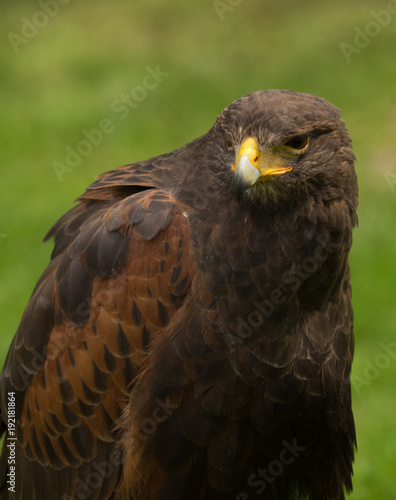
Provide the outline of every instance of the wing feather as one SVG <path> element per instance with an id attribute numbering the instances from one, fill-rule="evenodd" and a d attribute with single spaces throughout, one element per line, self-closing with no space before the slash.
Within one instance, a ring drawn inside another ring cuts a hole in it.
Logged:
<path id="1" fill-rule="evenodd" d="M 33 292 L 12 345 L 0 380 L 2 407 L 4 412 L 8 391 L 16 390 L 19 402 L 17 434 L 18 458 L 16 474 L 19 478 L 16 498 L 54 498 L 49 489 L 49 478 L 54 483 L 61 481 L 64 494 L 75 495 L 84 490 L 87 477 L 96 470 L 100 455 L 108 464 L 115 448 L 116 425 L 137 375 L 146 357 L 149 343 L 159 330 L 167 325 L 187 294 L 194 272 L 189 246 L 189 220 L 182 214 L 186 208 L 169 195 L 152 188 L 141 190 L 127 197 L 115 196 L 116 187 L 112 183 L 107 193 L 103 179 L 75 207 L 61 218 L 46 237 L 55 237 L 55 246 L 51 262 Z M 119 463 L 115 463 L 110 474 L 93 489 L 90 498 L 107 499 L 120 478 Z M 150 183 L 146 173 L 140 172 L 141 187 Z M 23 470 L 29 466 L 35 470 L 35 477 L 27 477 Z M 64 469 L 67 481 L 58 477 L 57 471 Z"/>

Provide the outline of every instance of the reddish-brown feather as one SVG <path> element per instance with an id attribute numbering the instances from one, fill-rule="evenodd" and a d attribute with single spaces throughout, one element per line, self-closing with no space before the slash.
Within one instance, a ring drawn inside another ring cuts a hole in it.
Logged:
<path id="1" fill-rule="evenodd" d="M 89 208 L 92 202 L 84 200 L 90 198 L 112 199 L 108 190 L 99 191 L 86 195 L 80 205 L 64 217 L 49 235 L 59 234 L 53 255 L 59 265 L 43 275 L 42 284 L 50 295 L 49 305 L 53 313 L 47 342 L 40 347 L 43 337 L 37 337 L 35 355 L 27 354 L 26 346 L 34 340 L 31 334 L 25 339 L 23 321 L 18 350 L 22 361 L 33 375 L 26 389 L 18 430 L 19 442 L 27 456 L 41 464 L 48 464 L 55 469 L 74 466 L 76 475 L 83 464 L 95 457 L 105 442 L 114 442 L 117 422 L 126 403 L 136 375 L 145 361 L 149 342 L 174 314 L 186 294 L 194 274 L 193 262 L 189 250 L 189 223 L 183 214 L 184 206 L 178 208 L 170 197 L 149 190 L 138 195 L 136 201 L 121 200 L 99 212 Z M 128 255 L 120 268 L 118 256 L 113 253 L 119 251 L 109 238 L 127 248 Z M 80 270 L 87 269 L 84 280 L 79 290 Z M 72 300 L 68 289 L 81 291 Z M 163 209 L 165 217 L 153 218 L 150 214 L 161 214 Z M 84 212 L 89 219 L 78 229 L 84 219 Z M 46 360 L 42 367 L 42 359 L 41 350 Z M 23 485 L 19 483 L 19 491 L 23 493 Z M 112 231 L 119 232 L 115 240 Z"/>

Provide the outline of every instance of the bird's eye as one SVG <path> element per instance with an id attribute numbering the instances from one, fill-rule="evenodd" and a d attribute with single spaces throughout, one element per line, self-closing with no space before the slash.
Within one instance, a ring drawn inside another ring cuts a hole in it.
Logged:
<path id="1" fill-rule="evenodd" d="M 227 148 L 229 151 L 233 151 L 234 148 L 232 143 L 227 137 L 225 140 L 225 144 Z"/>
<path id="2" fill-rule="evenodd" d="M 286 143 L 285 141 L 285 145 L 299 152 L 303 151 L 307 148 L 309 143 L 309 139 L 308 135 L 299 135 L 297 136 L 291 137 Z"/>

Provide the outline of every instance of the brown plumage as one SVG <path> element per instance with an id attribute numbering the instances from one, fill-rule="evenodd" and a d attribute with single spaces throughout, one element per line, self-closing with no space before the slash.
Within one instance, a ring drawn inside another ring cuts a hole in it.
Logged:
<path id="1" fill-rule="evenodd" d="M 46 235 L 56 240 L 51 262 L 35 288 L 11 346 L 0 380 L 2 430 L 6 433 L 8 392 L 16 393 L 16 441 L 6 440 L 3 448 L 0 499 L 69 499 L 199 500 L 203 499 L 340 500 L 350 490 L 355 438 L 349 379 L 353 350 L 353 328 L 348 261 L 352 228 L 356 225 L 357 187 L 351 143 L 337 109 L 322 99 L 290 91 L 260 91 L 241 98 L 223 110 L 210 132 L 172 153 L 110 171 L 100 177 Z M 11 490 L 8 443 L 15 443 L 15 495 Z"/>

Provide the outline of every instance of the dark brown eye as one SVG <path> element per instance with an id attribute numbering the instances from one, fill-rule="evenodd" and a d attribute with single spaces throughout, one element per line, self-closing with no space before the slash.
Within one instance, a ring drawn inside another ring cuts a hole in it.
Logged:
<path id="1" fill-rule="evenodd" d="M 225 140 L 225 144 L 228 150 L 232 151 L 234 148 L 232 143 L 227 137 Z"/>
<path id="2" fill-rule="evenodd" d="M 285 145 L 297 151 L 301 151 L 305 150 L 308 146 L 309 141 L 309 137 L 306 135 L 299 135 L 291 138 L 286 142 L 285 141 Z"/>

